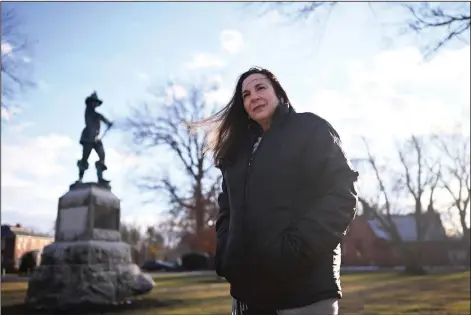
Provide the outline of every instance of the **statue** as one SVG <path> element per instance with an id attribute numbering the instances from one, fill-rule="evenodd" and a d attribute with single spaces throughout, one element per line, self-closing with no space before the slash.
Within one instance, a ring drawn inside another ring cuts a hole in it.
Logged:
<path id="1" fill-rule="evenodd" d="M 113 124 L 110 120 L 106 119 L 102 114 L 96 112 L 96 108 L 103 103 L 98 97 L 96 92 L 94 92 L 86 98 L 85 102 L 86 106 L 85 113 L 85 123 L 86 125 L 81 134 L 80 143 L 83 148 L 82 155 L 82 159 L 77 162 L 77 165 L 79 169 L 79 178 L 77 183 L 81 183 L 85 172 L 89 168 L 88 159 L 93 149 L 95 151 L 100 159 L 95 163 L 97 174 L 99 184 L 108 185 L 109 181 L 103 178 L 103 173 L 107 168 L 105 161 L 105 153 L 102 141 L 101 140 L 108 130 Z M 108 127 L 103 134 L 101 138 L 99 138 L 101 122 L 104 122 Z"/>
<path id="2" fill-rule="evenodd" d="M 43 248 L 40 265 L 35 267 L 28 281 L 28 288 L 25 299 L 26 307 L 31 310 L 45 311 L 49 314 L 63 313 L 67 314 L 78 309 L 83 310 L 97 307 L 103 311 L 103 307 L 129 303 L 132 298 L 150 292 L 156 284 L 150 275 L 142 273 L 139 267 L 132 261 L 132 247 L 121 239 L 120 226 L 121 200 L 112 192 L 108 181 L 103 178 L 103 171 L 107 169 L 105 162 L 105 154 L 102 142 L 103 137 L 113 124 L 95 109 L 102 104 L 95 91 L 85 99 L 85 127 L 81 133 L 80 142 L 83 148 L 82 159 L 77 162 L 79 170 L 79 178 L 77 182 L 69 186 L 69 191 L 59 198 L 56 221 L 54 242 Z M 97 152 L 99 159 L 96 163 L 98 182 L 82 183 L 83 175 L 88 166 L 88 159 L 92 149 Z M 101 121 L 109 126 L 99 138 Z"/>

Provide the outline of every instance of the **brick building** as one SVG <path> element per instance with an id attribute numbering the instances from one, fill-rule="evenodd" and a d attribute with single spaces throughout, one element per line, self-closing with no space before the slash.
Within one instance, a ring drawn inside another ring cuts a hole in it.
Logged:
<path id="1" fill-rule="evenodd" d="M 347 234 L 344 239 L 342 246 L 342 263 L 347 266 L 375 266 L 382 267 L 403 266 L 405 262 L 402 256 L 392 242 L 389 233 L 381 228 L 379 220 L 368 218 L 368 216 L 362 215 L 356 217 L 350 226 Z M 422 260 L 426 265 L 432 266 L 461 265 L 466 259 L 466 252 L 462 241 L 449 239 L 446 234 L 439 215 L 436 211 L 432 211 L 424 214 L 425 218 L 428 222 L 424 241 L 418 241 L 414 215 L 392 215 L 392 219 L 402 239 L 411 250 L 420 249 Z"/>
<path id="2" fill-rule="evenodd" d="M 20 224 L 13 225 L 15 226 L 5 225 L 1 225 L 1 256 L 2 270 L 4 269 L 8 272 L 14 272 L 18 271 L 19 263 L 22 256 L 27 252 L 34 250 L 42 250 L 47 245 L 54 241 L 53 237 L 43 234 L 29 231 Z"/>

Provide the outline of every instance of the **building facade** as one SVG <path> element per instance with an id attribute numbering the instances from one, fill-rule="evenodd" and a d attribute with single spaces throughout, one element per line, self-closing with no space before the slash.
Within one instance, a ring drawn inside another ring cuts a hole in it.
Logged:
<path id="1" fill-rule="evenodd" d="M 21 258 L 27 252 L 35 250 L 42 250 L 47 245 L 54 241 L 53 237 L 43 234 L 29 231 L 20 224 L 17 224 L 12 226 L 8 225 L 1 225 L 1 256 L 2 270 L 9 272 L 17 272 Z"/>
<path id="2" fill-rule="evenodd" d="M 388 232 L 381 228 L 380 222 L 376 219 L 372 219 L 363 215 L 356 217 L 350 226 L 342 244 L 342 264 L 346 266 L 369 266 L 386 267 L 405 266 L 404 255 L 400 252 L 398 247 L 394 243 Z M 428 227 L 423 240 L 418 240 L 416 228 L 415 219 L 413 215 L 393 215 L 391 218 L 404 244 L 401 246 L 406 246 L 409 251 L 421 253 L 421 260 L 425 265 L 432 266 L 438 266 L 461 265 L 466 261 L 466 252 L 462 241 L 451 239 L 447 237 L 439 215 L 437 212 L 424 213 L 428 222 L 427 227 Z"/>

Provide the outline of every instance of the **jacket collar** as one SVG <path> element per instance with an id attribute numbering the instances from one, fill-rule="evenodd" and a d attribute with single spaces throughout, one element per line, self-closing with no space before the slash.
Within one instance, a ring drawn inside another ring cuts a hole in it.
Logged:
<path id="1" fill-rule="evenodd" d="M 282 122 L 287 115 L 291 113 L 295 113 L 294 109 L 293 108 L 290 104 L 279 104 L 276 108 L 272 118 L 271 127 L 269 128 L 272 128 Z M 263 133 L 263 130 L 261 126 L 256 122 L 252 120 L 250 120 L 249 125 L 249 130 L 250 130 L 256 134 L 259 135 Z"/>

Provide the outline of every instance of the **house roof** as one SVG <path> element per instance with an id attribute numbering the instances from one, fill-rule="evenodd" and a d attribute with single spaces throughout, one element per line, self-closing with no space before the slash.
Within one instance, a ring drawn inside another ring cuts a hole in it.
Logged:
<path id="1" fill-rule="evenodd" d="M 54 238 L 44 233 L 42 233 L 30 231 L 20 226 L 1 225 L 1 236 L 2 238 L 7 237 L 12 237 L 16 235 L 28 236 L 46 238 Z"/>
<path id="2" fill-rule="evenodd" d="M 413 215 L 392 215 L 391 218 L 395 225 L 402 240 L 405 241 L 418 241 L 417 232 L 415 218 Z M 446 233 L 441 221 L 438 212 L 428 217 L 433 219 L 429 221 L 428 228 L 425 234 L 425 240 L 428 241 L 438 240 L 442 240 L 446 239 Z M 382 228 L 379 219 L 371 219 L 367 221 L 372 230 L 377 237 L 387 240 L 391 240 L 390 234 Z"/>

